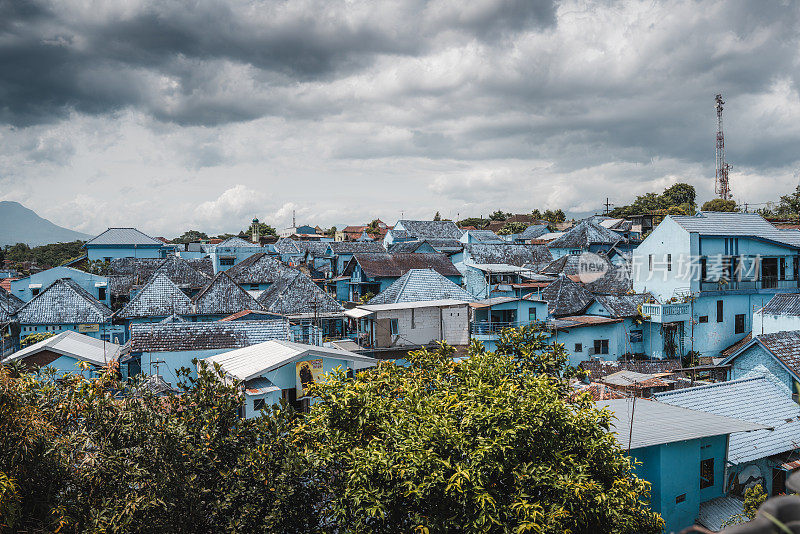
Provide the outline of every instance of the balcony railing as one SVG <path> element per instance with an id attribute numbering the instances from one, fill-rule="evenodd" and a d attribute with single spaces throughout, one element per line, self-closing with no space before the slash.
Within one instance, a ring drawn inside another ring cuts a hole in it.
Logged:
<path id="1" fill-rule="evenodd" d="M 752 291 L 766 289 L 796 289 L 800 288 L 800 284 L 798 284 L 798 280 L 792 279 L 786 279 L 782 280 L 775 277 L 765 277 L 758 280 L 739 280 L 715 281 L 702 281 L 700 285 L 701 291 L 721 291 L 750 290 Z"/>
<path id="2" fill-rule="evenodd" d="M 530 321 L 494 322 L 482 321 L 480 322 L 476 322 L 471 325 L 471 333 L 474 335 L 485 335 L 498 334 L 505 328 L 517 328 L 521 326 L 526 326 L 532 323 Z"/>
<path id="3" fill-rule="evenodd" d="M 660 303 L 644 303 L 642 306 L 642 314 L 650 318 L 651 321 L 656 323 L 682 321 L 688 319 L 690 312 L 690 305 L 686 303 L 658 304 Z"/>

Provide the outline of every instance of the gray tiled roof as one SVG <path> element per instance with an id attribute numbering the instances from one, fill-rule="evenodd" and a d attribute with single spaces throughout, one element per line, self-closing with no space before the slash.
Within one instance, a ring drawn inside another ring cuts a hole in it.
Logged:
<path id="1" fill-rule="evenodd" d="M 203 287 L 211 280 L 204 272 L 198 271 L 195 265 L 186 260 L 176 256 L 169 256 L 165 259 L 145 258 L 120 258 L 112 260 L 110 265 L 109 286 L 110 294 L 118 296 L 128 296 L 132 290 L 150 280 L 156 272 L 163 273 L 174 283 L 178 286 L 184 288 L 198 289 Z"/>
<path id="2" fill-rule="evenodd" d="M 769 333 L 756 336 L 755 340 L 762 345 L 769 351 L 782 363 L 796 375 L 800 377 L 800 331 L 780 331 L 782 332 Z"/>
<path id="3" fill-rule="evenodd" d="M 580 284 L 575 282 L 564 276 L 560 276 L 556 281 L 544 288 L 541 292 L 541 299 L 548 303 L 548 309 L 549 313 L 556 317 L 573 315 L 583 312 L 593 299 L 592 294 Z"/>
<path id="4" fill-rule="evenodd" d="M 579 273 L 579 269 L 580 255 L 567 254 L 549 263 L 538 271 L 542 274 L 555 275 L 563 274 L 566 275 L 575 275 Z"/>
<path id="5" fill-rule="evenodd" d="M 518 239 L 525 240 L 535 239 L 549 232 L 548 227 L 544 225 L 532 225 L 527 228 L 521 233 L 517 237 Z"/>
<path id="6" fill-rule="evenodd" d="M 26 303 L 3 288 L 0 288 L 0 323 L 5 323 L 11 320 L 13 314 Z"/>
<path id="7" fill-rule="evenodd" d="M 411 269 L 379 294 L 370 300 L 367 304 L 390 304 L 394 303 L 452 299 L 472 302 L 476 300 L 471 294 L 454 283 L 431 269 Z"/>
<path id="8" fill-rule="evenodd" d="M 436 250 L 442 252 L 447 252 L 460 251 L 464 245 L 459 239 L 451 238 L 435 238 L 427 237 L 422 240 L 428 243 Z"/>
<path id="9" fill-rule="evenodd" d="M 496 234 L 490 230 L 467 230 L 466 232 L 468 233 L 470 238 L 474 239 L 477 243 L 504 243 L 503 239 Z"/>
<path id="10" fill-rule="evenodd" d="M 257 253 L 241 261 L 225 271 L 237 284 L 262 284 L 271 283 L 296 270 L 286 265 L 275 258 L 270 256 L 265 253 Z"/>
<path id="11" fill-rule="evenodd" d="M 697 233 L 701 235 L 740 236 L 758 237 L 799 247 L 800 241 L 794 232 L 785 232 L 777 228 L 760 215 L 755 213 L 700 212 L 694 216 L 683 216 L 669 215 L 673 220 L 687 231 Z"/>
<path id="12" fill-rule="evenodd" d="M 393 254 L 385 253 L 383 254 L 355 254 L 345 270 L 345 274 L 349 273 L 356 262 L 360 265 L 364 273 L 370 278 L 391 277 L 400 277 L 411 269 L 432 269 L 444 276 L 461 276 L 461 274 L 455 267 L 448 257 L 440 253 L 403 253 Z"/>
<path id="13" fill-rule="evenodd" d="M 407 231 L 409 235 L 422 239 L 429 238 L 442 238 L 459 239 L 463 233 L 453 221 L 430 221 L 408 220 L 401 220 L 396 224 L 401 224 L 403 228 Z"/>
<path id="14" fill-rule="evenodd" d="M 777 293 L 763 307 L 761 310 L 762 313 L 772 315 L 783 315 L 800 316 L 800 293 Z"/>
<path id="15" fill-rule="evenodd" d="M 310 277 L 298 271 L 287 274 L 275 282 L 266 290 L 259 295 L 258 300 L 265 310 L 291 316 L 295 315 L 319 313 L 339 313 L 344 311 L 343 306 L 332 297 L 317 286 Z"/>
<path id="16" fill-rule="evenodd" d="M 609 295 L 624 295 L 630 292 L 633 286 L 631 273 L 627 266 L 618 266 L 612 264 L 603 276 L 598 279 L 584 284 L 587 290 L 594 294 Z"/>
<path id="17" fill-rule="evenodd" d="M 210 280 L 214 275 L 214 266 L 213 262 L 209 256 L 201 258 L 196 258 L 186 259 L 185 261 L 192 267 L 197 271 L 206 276 Z"/>
<path id="18" fill-rule="evenodd" d="M 598 380 L 606 376 L 613 374 L 622 370 L 629 370 L 641 373 L 648 374 L 671 372 L 682 367 L 681 361 L 677 359 L 662 359 L 660 360 L 642 360 L 620 361 L 587 360 L 579 363 L 579 367 L 588 373 L 591 380 Z"/>
<path id="19" fill-rule="evenodd" d="M 240 248 L 259 247 L 262 245 L 248 241 L 237 236 L 233 236 L 226 239 L 220 243 L 216 245 L 216 247 L 231 248 Z"/>
<path id="20" fill-rule="evenodd" d="M 158 272 L 150 279 L 117 314 L 119 318 L 152 317 L 166 317 L 175 314 L 193 314 L 193 306 L 190 298 L 163 272 Z"/>
<path id="21" fill-rule="evenodd" d="M 618 443 L 625 449 L 635 449 L 655 445 L 756 430 L 764 428 L 762 425 L 732 418 L 670 405 L 665 403 L 644 399 L 628 398 L 596 402 L 597 407 L 608 407 L 614 416 L 612 423 Z M 636 414 L 631 425 L 631 413 Z M 632 403 L 636 402 L 634 411 Z"/>
<path id="22" fill-rule="evenodd" d="M 329 246 L 334 255 L 348 254 L 385 253 L 386 253 L 386 250 L 381 242 L 361 241 L 340 241 L 327 243 Z"/>
<path id="23" fill-rule="evenodd" d="M 164 243 L 141 232 L 134 228 L 108 228 L 107 230 L 87 242 L 86 245 L 133 245 L 162 246 Z"/>
<path id="24" fill-rule="evenodd" d="M 330 242 L 320 241 L 295 241 L 295 246 L 302 252 L 306 253 L 307 257 L 325 257 Z"/>
<path id="25" fill-rule="evenodd" d="M 96 299 L 70 278 L 63 278 L 55 281 L 33 299 L 17 310 L 14 319 L 22 324 L 65 324 L 102 323 L 111 318 L 112 312 L 107 306 Z"/>
<path id="26" fill-rule="evenodd" d="M 163 352 L 242 348 L 274 339 L 287 339 L 289 335 L 288 321 L 281 319 L 254 321 L 199 322 L 172 323 L 168 324 L 154 323 L 132 324 L 130 328 L 131 332 L 130 348 L 131 352 Z"/>
<path id="27" fill-rule="evenodd" d="M 551 248 L 587 248 L 591 245 L 613 245 L 623 239 L 620 235 L 598 224 L 590 219 L 587 219 L 582 221 L 558 238 L 550 242 L 547 246 Z"/>
<path id="28" fill-rule="evenodd" d="M 672 405 L 761 424 L 774 428 L 774 430 L 760 430 L 748 433 L 740 433 L 731 435 L 729 445 L 729 460 L 735 464 L 750 461 L 793 450 L 800 447 L 800 407 L 792 399 L 789 390 L 764 368 L 765 373 L 754 377 L 654 394 L 655 400 Z"/>
<path id="29" fill-rule="evenodd" d="M 425 241 L 417 240 L 413 240 L 409 241 L 404 241 L 392 243 L 388 248 L 388 251 L 393 254 L 398 253 L 413 253 L 421 246 L 425 243 Z"/>
<path id="30" fill-rule="evenodd" d="M 262 308 L 253 297 L 233 281 L 223 270 L 209 283 L 207 287 L 193 297 L 194 313 L 202 315 L 228 315 L 244 310 L 258 310 Z"/>
<path id="31" fill-rule="evenodd" d="M 275 250 L 282 254 L 301 254 L 301 251 L 297 244 L 295 240 L 287 238 L 281 238 L 274 244 Z"/>
<path id="32" fill-rule="evenodd" d="M 628 317 L 634 317 L 639 313 L 638 308 L 647 300 L 653 300 L 653 296 L 647 293 L 641 294 L 609 295 L 597 295 L 594 297 L 597 302 L 604 307 L 607 312 L 613 317 L 621 318 Z"/>
<path id="33" fill-rule="evenodd" d="M 546 246 L 538 245 L 516 244 L 480 244 L 468 244 L 464 246 L 465 254 L 468 254 L 473 263 L 482 264 L 502 264 L 513 265 L 519 267 L 542 264 L 552 261 L 552 256 L 549 250 Z"/>

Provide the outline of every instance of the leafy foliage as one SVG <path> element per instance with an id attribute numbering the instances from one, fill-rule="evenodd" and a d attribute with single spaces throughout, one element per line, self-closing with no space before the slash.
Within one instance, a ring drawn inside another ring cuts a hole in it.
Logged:
<path id="1" fill-rule="evenodd" d="M 20 343 L 21 347 L 26 347 L 45 340 L 56 335 L 52 332 L 41 332 L 39 333 L 33 333 L 26 336 L 22 339 Z"/>
<path id="2" fill-rule="evenodd" d="M 745 490 L 743 508 L 743 512 L 732 516 L 724 523 L 724 527 L 748 522 L 756 518 L 759 507 L 767 500 L 767 495 L 760 484 L 759 484 Z"/>
<path id="3" fill-rule="evenodd" d="M 611 414 L 597 409 L 587 396 L 571 404 L 566 401 L 564 380 L 547 372 L 563 368 L 564 352 L 538 359 L 528 341 L 542 342 L 535 330 L 505 337 L 501 354 L 486 352 L 477 342 L 470 346 L 469 357 L 457 363 L 452 357 L 453 349 L 443 344 L 438 350 L 411 353 L 408 368 L 382 363 L 375 373 L 361 373 L 347 381 L 341 373 L 314 388 L 314 394 L 321 399 L 295 432 L 327 490 L 322 515 L 352 532 L 660 532 L 663 522 L 642 503 L 650 487 L 631 473 L 631 465 L 608 430 Z"/>
<path id="4" fill-rule="evenodd" d="M 792 194 L 782 195 L 779 200 L 777 205 L 770 204 L 765 208 L 758 210 L 758 212 L 765 217 L 770 217 L 792 219 L 797 219 L 800 215 L 800 185 L 798 185 Z"/>
<path id="5" fill-rule="evenodd" d="M 504 225 L 497 233 L 500 235 L 505 235 L 518 234 L 523 232 L 529 225 L 525 223 L 519 222 L 509 222 Z"/>
<path id="6" fill-rule="evenodd" d="M 711 200 L 704 203 L 701 208 L 702 211 L 723 212 L 735 212 L 739 211 L 735 200 L 725 200 L 720 198 L 716 198 Z"/>
<path id="7" fill-rule="evenodd" d="M 489 215 L 489 219 L 492 221 L 504 221 L 509 218 L 512 214 L 510 213 L 506 213 L 501 210 L 497 210 Z"/>
<path id="8" fill-rule="evenodd" d="M 433 219 L 433 221 L 441 221 L 442 219 L 439 211 L 437 211 L 434 216 Z"/>
<path id="9" fill-rule="evenodd" d="M 277 232 L 274 227 L 262 222 L 258 222 L 259 234 L 261 236 L 278 236 Z M 240 231 L 240 235 L 252 236 L 253 228 L 253 223 L 251 223 L 246 230 Z"/>
<path id="10" fill-rule="evenodd" d="M 481 217 L 470 217 L 458 221 L 458 226 L 462 228 L 468 226 L 472 226 L 478 229 L 484 229 L 489 224 L 489 220 Z"/>
<path id="11" fill-rule="evenodd" d="M 560 208 L 555 210 L 546 210 L 542 215 L 542 219 L 543 219 L 551 223 L 551 224 L 565 222 L 566 218 L 565 214 Z"/>
<path id="12" fill-rule="evenodd" d="M 15 263 L 33 262 L 43 267 L 55 267 L 63 264 L 70 260 L 80 257 L 83 253 L 82 247 L 84 243 L 83 241 L 76 241 L 72 242 L 49 244 L 31 248 L 27 244 L 19 243 L 6 247 L 4 254 L 5 259 L 9 260 Z"/>
<path id="13" fill-rule="evenodd" d="M 210 238 L 206 233 L 196 230 L 189 230 L 185 232 L 179 237 L 172 239 L 172 243 L 177 243 L 184 244 L 204 240 Z"/>
<path id="14" fill-rule="evenodd" d="M 486 352 L 477 342 L 469 348 L 469 358 L 456 363 L 451 346 L 411 354 L 408 369 L 383 361 L 374 372 L 362 372 L 351 378 L 338 370 L 312 388 L 318 401 L 305 416 L 283 404 L 264 411 L 259 418 L 239 419 L 240 384 L 223 381 L 220 368 L 200 365 L 195 380 L 182 371 L 181 396 L 155 397 L 140 382 L 120 383 L 113 367 L 93 378 L 70 374 L 55 382 L 52 375 L 13 374 L 0 366 L 0 509 L 5 529 L 19 531 L 103 532 L 440 532 L 659 532 L 664 522 L 645 506 L 649 485 L 632 475 L 631 465 L 608 430 L 612 414 L 596 408 L 587 396 L 568 402 L 566 378 L 573 374 L 562 346 L 549 344 L 536 328 L 503 331 L 497 353 Z"/>
<path id="15" fill-rule="evenodd" d="M 694 213 L 695 207 L 696 193 L 694 187 L 685 183 L 677 183 L 664 190 L 663 194 L 649 193 L 638 196 L 631 205 L 616 207 L 608 213 L 612 217 L 622 217 L 646 213 L 652 214 L 672 210 L 672 214 L 681 214 L 690 215 Z"/>

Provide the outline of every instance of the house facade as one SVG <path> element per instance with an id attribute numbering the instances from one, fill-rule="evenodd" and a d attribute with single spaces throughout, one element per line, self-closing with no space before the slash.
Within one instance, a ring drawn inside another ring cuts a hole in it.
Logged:
<path id="1" fill-rule="evenodd" d="M 163 242 L 147 235 L 134 228 L 110 228 L 84 244 L 89 261 L 96 261 L 108 263 L 117 258 L 165 258 L 174 247 L 167 245 Z"/>

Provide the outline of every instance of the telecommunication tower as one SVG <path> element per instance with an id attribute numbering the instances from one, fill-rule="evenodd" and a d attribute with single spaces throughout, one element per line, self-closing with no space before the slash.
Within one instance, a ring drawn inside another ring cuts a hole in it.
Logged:
<path id="1" fill-rule="evenodd" d="M 715 105 L 718 123 L 718 127 L 716 137 L 716 167 L 715 192 L 722 200 L 730 200 L 732 197 L 729 182 L 729 171 L 731 167 L 725 160 L 723 125 L 722 115 L 724 102 L 721 94 L 717 94 L 715 98 Z"/>

